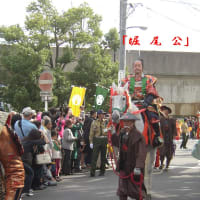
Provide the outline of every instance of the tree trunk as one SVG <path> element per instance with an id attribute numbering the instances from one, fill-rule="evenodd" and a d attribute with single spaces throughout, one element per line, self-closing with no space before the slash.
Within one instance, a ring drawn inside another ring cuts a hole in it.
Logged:
<path id="1" fill-rule="evenodd" d="M 114 62 L 116 62 L 116 51 L 114 51 Z"/>

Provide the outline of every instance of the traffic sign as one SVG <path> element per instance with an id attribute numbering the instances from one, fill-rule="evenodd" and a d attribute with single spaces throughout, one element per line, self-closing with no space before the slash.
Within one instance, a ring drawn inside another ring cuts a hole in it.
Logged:
<path id="1" fill-rule="evenodd" d="M 41 96 L 42 101 L 45 102 L 43 101 L 48 101 L 48 102 L 52 101 L 53 97 L 54 96 Z"/>
<path id="2" fill-rule="evenodd" d="M 41 91 L 40 94 L 41 97 L 46 96 L 52 96 L 52 92 L 45 91 Z"/>
<path id="3" fill-rule="evenodd" d="M 53 83 L 53 76 L 51 72 L 49 71 L 45 71 L 41 73 L 39 79 L 39 86 L 41 90 L 42 91 L 46 91 L 50 92 L 52 91 Z"/>

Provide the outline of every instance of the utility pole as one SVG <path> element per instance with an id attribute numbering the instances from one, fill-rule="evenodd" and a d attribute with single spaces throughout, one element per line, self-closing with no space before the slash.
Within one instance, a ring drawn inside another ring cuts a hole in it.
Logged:
<path id="1" fill-rule="evenodd" d="M 120 57 L 119 55 L 120 61 L 118 75 L 118 86 L 122 85 L 121 84 L 121 80 L 125 78 L 125 74 L 126 60 L 126 49 L 125 42 L 123 45 L 123 37 L 125 37 L 126 33 L 126 27 L 127 11 L 127 1 L 129 0 L 120 0 Z"/>

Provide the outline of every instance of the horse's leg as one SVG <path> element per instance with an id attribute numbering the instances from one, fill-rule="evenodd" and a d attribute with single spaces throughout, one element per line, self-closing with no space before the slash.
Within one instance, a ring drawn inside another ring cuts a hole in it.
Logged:
<path id="1" fill-rule="evenodd" d="M 155 160 L 156 151 L 157 149 L 150 146 L 148 146 L 148 150 L 145 162 L 145 171 L 144 182 L 147 192 L 147 194 L 151 194 L 152 182 L 152 175 L 153 167 Z"/>

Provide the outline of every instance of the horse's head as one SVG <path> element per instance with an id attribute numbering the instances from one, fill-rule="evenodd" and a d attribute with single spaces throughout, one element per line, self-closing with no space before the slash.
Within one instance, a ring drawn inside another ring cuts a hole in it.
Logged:
<path id="1" fill-rule="evenodd" d="M 117 87 L 113 82 L 112 89 L 111 99 L 112 117 L 112 121 L 115 123 L 119 123 L 120 116 L 124 113 L 126 112 L 129 107 L 130 103 L 128 92 L 128 83 L 123 87 Z"/>

